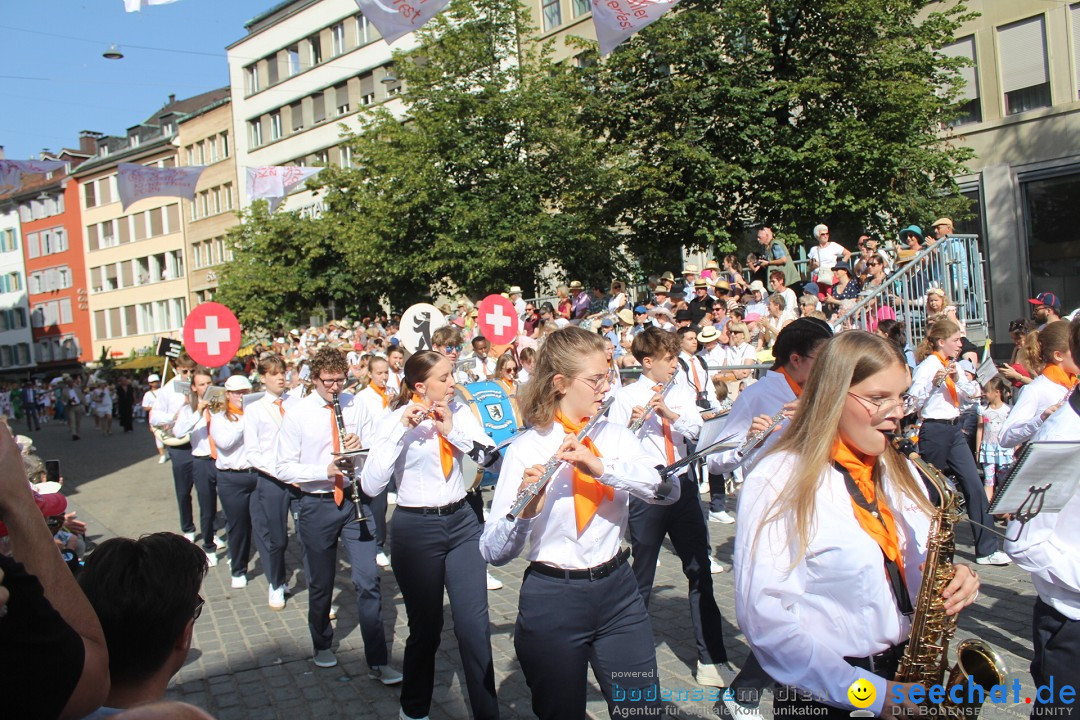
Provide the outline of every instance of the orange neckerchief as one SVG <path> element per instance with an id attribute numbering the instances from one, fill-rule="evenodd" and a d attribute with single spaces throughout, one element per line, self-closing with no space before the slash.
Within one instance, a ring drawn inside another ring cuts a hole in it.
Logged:
<path id="1" fill-rule="evenodd" d="M 230 414 L 238 416 L 243 416 L 244 413 L 242 404 L 238 406 L 228 401 L 227 406 L 227 410 Z"/>
<path id="2" fill-rule="evenodd" d="M 436 430 L 439 440 L 440 461 L 445 480 L 449 478 L 453 468 L 454 450 L 454 446 Z M 413 403 L 424 405 L 423 400 L 420 396 L 414 393 L 411 399 Z"/>
<path id="3" fill-rule="evenodd" d="M 575 466 L 573 470 L 573 487 L 577 530 L 580 535 L 596 513 L 602 500 L 612 500 L 614 496 L 614 488 L 599 482 L 593 477 L 580 470 Z M 576 423 L 566 418 L 559 410 L 555 412 L 555 421 L 561 425 L 565 432 L 575 435 L 583 428 L 588 419 Z M 591 438 L 586 437 L 581 443 L 598 457 L 603 457 Z"/>
<path id="4" fill-rule="evenodd" d="M 515 394 L 515 384 L 512 380 L 504 379 L 500 379 L 499 381 L 506 389 L 509 394 Z"/>
<path id="5" fill-rule="evenodd" d="M 216 460 L 218 456 L 215 443 L 210 432 L 210 427 L 211 417 L 209 409 L 204 409 L 204 413 L 203 415 L 207 429 L 207 437 L 210 450 L 210 457 L 215 460 Z"/>
<path id="6" fill-rule="evenodd" d="M 879 518 L 860 507 L 851 499 L 855 516 L 863 530 L 875 540 L 887 558 L 895 562 L 903 575 L 904 568 L 893 514 L 885 502 L 878 501 Z M 833 445 L 832 459 L 850 473 L 857 487 L 867 501 L 873 503 L 876 496 L 876 488 L 873 478 L 873 473 L 876 458 L 859 455 L 852 451 L 838 436 Z"/>
<path id="7" fill-rule="evenodd" d="M 1077 385 L 1077 376 L 1063 370 L 1059 365 L 1053 364 L 1048 364 L 1044 369 L 1042 373 L 1049 380 L 1070 390 Z"/>
<path id="8" fill-rule="evenodd" d="M 944 383 L 950 396 L 953 405 L 958 406 L 959 402 L 955 383 L 950 374 L 945 377 Z M 943 366 L 947 368 L 949 363 L 945 356 L 940 352 L 934 352 L 933 356 L 939 360 Z"/>
<path id="9" fill-rule="evenodd" d="M 386 387 L 380 388 L 373 383 L 369 383 L 369 387 L 373 389 L 375 393 L 379 395 L 381 399 L 382 405 L 384 409 L 388 407 L 389 401 L 388 393 Z"/>
<path id="10" fill-rule="evenodd" d="M 781 367 L 777 372 L 783 375 L 794 395 L 798 398 L 801 396 L 801 386 L 793 380 L 785 368 Z"/>

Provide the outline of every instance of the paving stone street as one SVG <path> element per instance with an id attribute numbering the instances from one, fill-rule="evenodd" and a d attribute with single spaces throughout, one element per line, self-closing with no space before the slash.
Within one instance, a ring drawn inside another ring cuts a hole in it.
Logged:
<path id="1" fill-rule="evenodd" d="M 206 600 L 188 662 L 171 684 L 168 696 L 198 705 L 219 719 L 290 720 L 348 718 L 397 718 L 399 690 L 368 680 L 360 634 L 356 626 L 355 596 L 345 570 L 339 573 L 336 598 L 335 647 L 340 663 L 335 669 L 317 669 L 311 661 L 312 649 L 306 622 L 306 587 L 296 542 L 290 545 L 291 597 L 285 610 L 273 613 L 267 606 L 267 583 L 256 560 L 247 589 L 233 590 L 223 553 L 221 563 L 209 571 L 202 593 Z M 92 540 L 178 529 L 170 464 L 158 464 L 152 438 L 145 424 L 136 424 L 134 433 L 102 436 L 88 420 L 80 441 L 72 441 L 65 425 L 50 423 L 33 435 L 40 456 L 47 459 L 60 458 L 69 502 L 89 526 Z M 1020 705 L 985 705 L 983 712 L 988 719 L 1028 717 L 1022 700 L 1033 693 L 1028 667 L 1031 656 L 1030 624 L 1034 592 L 1027 573 L 1011 567 L 979 567 L 983 583 L 980 601 L 961 617 L 956 641 L 973 636 L 993 645 L 1023 687 Z M 677 557 L 667 549 L 661 556 L 651 608 L 662 685 L 674 691 L 698 689 L 693 677 L 696 655 L 687 604 L 685 583 Z M 506 586 L 488 594 L 496 677 L 503 718 L 531 717 L 528 689 L 514 654 L 512 634 L 517 611 L 517 589 L 526 564 L 520 559 L 502 568 L 490 569 Z M 432 719 L 469 718 L 449 606 L 437 664 Z M 709 524 L 714 550 L 729 571 L 713 576 L 716 597 L 725 619 L 725 639 L 732 663 L 738 668 L 747 654 L 747 644 L 736 626 L 731 569 L 735 525 Z M 393 665 L 400 669 L 407 629 L 405 608 L 391 569 L 382 571 L 383 614 Z M 722 702 L 679 700 L 666 707 L 670 718 L 727 717 Z M 958 560 L 972 561 L 970 534 L 965 526 L 958 531 Z M 594 684 L 588 707 L 590 717 L 608 717 L 606 705 Z M 772 717 L 768 693 L 762 704 L 762 716 Z"/>

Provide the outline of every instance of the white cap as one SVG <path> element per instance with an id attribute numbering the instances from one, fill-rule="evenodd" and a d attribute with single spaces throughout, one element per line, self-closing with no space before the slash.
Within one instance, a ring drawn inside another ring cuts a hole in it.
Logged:
<path id="1" fill-rule="evenodd" d="M 253 388 L 250 382 L 245 376 L 238 374 L 233 374 L 224 382 L 224 387 L 227 391 L 231 391 L 235 392 L 240 391 L 249 391 Z"/>
<path id="2" fill-rule="evenodd" d="M 148 376 L 147 383 L 160 382 L 161 379 L 159 375 L 155 373 L 153 373 Z"/>

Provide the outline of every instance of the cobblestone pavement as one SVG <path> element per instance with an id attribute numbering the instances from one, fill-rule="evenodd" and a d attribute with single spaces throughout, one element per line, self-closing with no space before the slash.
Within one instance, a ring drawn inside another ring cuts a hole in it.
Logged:
<path id="1" fill-rule="evenodd" d="M 257 560 L 247 589 L 232 590 L 226 561 L 210 570 L 202 592 L 207 602 L 198 624 L 190 659 L 170 686 L 169 697 L 197 704 L 221 720 L 244 718 L 289 720 L 347 718 L 397 718 L 398 691 L 368 679 L 360 635 L 356 627 L 355 597 L 344 570 L 339 574 L 335 647 L 340 663 L 334 669 L 318 669 L 311 663 L 311 646 L 306 623 L 306 587 L 295 542 L 289 547 L 292 595 L 285 610 L 276 613 L 267 608 L 267 585 Z M 69 500 L 89 526 L 93 540 L 178 529 L 170 464 L 159 464 L 146 424 L 136 424 L 134 433 L 103 437 L 88 420 L 80 441 L 72 441 L 64 424 L 52 423 L 33 435 L 42 458 L 60 458 Z M 1013 675 L 1022 682 L 1021 705 L 986 705 L 983 716 L 991 719 L 1028 717 L 1022 699 L 1033 694 L 1028 667 L 1031 655 L 1030 626 L 1034 592 L 1027 574 L 1013 567 L 979 567 L 983 583 L 979 604 L 962 615 L 956 640 L 977 636 L 995 647 Z M 651 608 L 662 685 L 675 692 L 699 689 L 692 676 L 696 658 L 683 578 L 676 555 L 662 552 Z M 504 718 L 531 717 L 528 690 L 513 651 L 512 635 L 523 562 L 519 560 L 491 571 L 506 587 L 488 594 L 497 685 Z M 469 718 L 449 608 L 436 666 L 436 684 L 431 718 Z M 403 602 L 391 569 L 382 572 L 383 611 L 393 664 L 400 668 L 407 628 Z M 736 625 L 731 571 L 713 576 L 716 597 L 725 619 L 725 639 L 732 663 L 739 667 L 748 648 Z M 728 716 L 721 703 L 683 699 L 668 704 L 668 716 L 687 718 Z M 714 550 L 730 571 L 735 525 L 709 524 Z M 594 685 L 587 705 L 590 717 L 607 718 L 606 705 Z M 959 560 L 971 561 L 969 532 L 959 529 Z M 768 693 L 761 713 L 772 716 Z"/>

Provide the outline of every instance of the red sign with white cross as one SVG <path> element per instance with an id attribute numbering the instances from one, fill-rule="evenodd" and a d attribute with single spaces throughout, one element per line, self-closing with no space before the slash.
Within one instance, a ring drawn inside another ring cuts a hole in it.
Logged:
<path id="1" fill-rule="evenodd" d="M 497 294 L 493 294 L 484 298 L 477 306 L 478 314 L 478 326 L 481 334 L 494 345 L 504 345 L 513 343 L 518 334 L 519 320 L 512 301 Z"/>
<path id="2" fill-rule="evenodd" d="M 204 302 L 195 307 L 188 315 L 183 326 L 183 334 L 184 346 L 189 355 L 199 364 L 215 368 L 227 364 L 235 355 L 241 345 L 241 332 L 239 323 L 235 315 L 224 305 L 213 302 Z"/>

